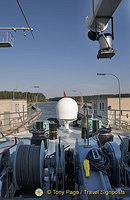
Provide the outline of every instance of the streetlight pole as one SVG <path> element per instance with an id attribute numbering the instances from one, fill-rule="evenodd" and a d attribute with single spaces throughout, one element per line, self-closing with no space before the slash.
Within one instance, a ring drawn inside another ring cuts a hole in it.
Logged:
<path id="1" fill-rule="evenodd" d="M 15 98 L 15 91 L 17 91 L 17 89 L 13 89 L 13 101 Z"/>
<path id="2" fill-rule="evenodd" d="M 72 92 L 78 92 L 80 94 L 81 98 L 81 104 L 85 103 L 84 102 L 83 96 L 81 92 L 78 90 L 72 90 Z"/>
<path id="3" fill-rule="evenodd" d="M 109 75 L 114 76 L 117 80 L 118 81 L 118 85 L 119 97 L 119 128 L 123 127 L 121 125 L 121 98 L 120 85 L 120 81 L 118 77 L 114 74 L 110 73 L 98 73 L 96 74 L 102 76 Z"/>
<path id="4" fill-rule="evenodd" d="M 26 95 L 26 101 L 27 99 L 28 90 L 31 88 L 39 88 L 39 86 L 31 86 L 27 88 Z"/>
<path id="5" fill-rule="evenodd" d="M 78 92 L 80 94 L 81 100 L 81 105 L 79 107 L 79 112 L 80 112 L 84 114 L 85 117 L 86 113 L 86 109 L 85 109 L 87 104 L 84 103 L 84 101 L 82 93 L 78 90 L 72 90 L 72 92 Z"/>

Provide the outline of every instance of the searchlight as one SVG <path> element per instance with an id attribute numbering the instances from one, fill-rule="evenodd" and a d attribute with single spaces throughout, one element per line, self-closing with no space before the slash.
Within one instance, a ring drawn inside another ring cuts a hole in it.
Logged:
<path id="1" fill-rule="evenodd" d="M 103 58 L 111 58 L 116 54 L 116 50 L 113 49 L 114 32 L 113 19 L 113 15 L 122 0 L 92 0 L 92 11 L 91 11 L 89 16 L 86 17 L 86 24 L 89 30 L 88 34 L 88 38 L 93 41 L 98 41 L 99 43 L 99 50 L 97 56 L 98 59 Z M 104 32 L 108 27 L 109 21 L 111 21 L 111 32 L 104 33 Z"/>

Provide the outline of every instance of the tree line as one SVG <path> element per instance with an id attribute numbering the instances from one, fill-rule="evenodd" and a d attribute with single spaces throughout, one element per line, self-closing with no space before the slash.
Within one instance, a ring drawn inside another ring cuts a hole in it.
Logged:
<path id="1" fill-rule="evenodd" d="M 0 99 L 27 99 L 28 102 L 33 102 L 37 101 L 38 102 L 42 102 L 46 101 L 46 98 L 44 94 L 42 93 L 36 93 L 28 92 L 12 91 L 0 91 Z"/>
<path id="2" fill-rule="evenodd" d="M 93 102 L 92 101 L 92 99 L 103 98 L 118 98 L 119 96 L 119 94 L 101 94 L 103 95 L 98 95 L 84 96 L 83 97 L 84 102 L 89 103 Z M 76 102 L 81 102 L 81 96 L 67 96 L 72 98 L 75 99 Z M 130 93 L 123 93 L 122 95 L 121 93 L 121 98 L 126 98 L 130 97 Z M 53 97 L 55 98 L 50 98 L 49 101 L 58 101 L 62 98 L 64 97 Z"/>

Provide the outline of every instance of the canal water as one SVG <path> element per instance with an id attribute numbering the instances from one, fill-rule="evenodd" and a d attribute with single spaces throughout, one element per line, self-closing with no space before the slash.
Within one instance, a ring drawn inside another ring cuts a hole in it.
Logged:
<path id="1" fill-rule="evenodd" d="M 39 104 L 36 106 L 42 110 L 42 113 L 41 120 L 47 120 L 49 118 L 57 118 L 56 113 L 56 108 L 57 102 L 48 102 L 50 103 Z M 120 134 L 122 137 L 127 136 L 130 134 L 121 130 L 114 130 L 113 128 L 112 133 L 114 135 L 114 139 L 118 144 L 120 143 L 120 139 L 118 138 L 117 134 Z M 60 124 L 63 125 L 63 121 L 60 121 Z"/>
<path id="2" fill-rule="evenodd" d="M 47 103 L 39 104 L 36 106 L 42 110 L 42 113 L 41 120 L 47 120 L 49 118 L 56 118 L 56 108 L 57 102 L 51 102 Z"/>

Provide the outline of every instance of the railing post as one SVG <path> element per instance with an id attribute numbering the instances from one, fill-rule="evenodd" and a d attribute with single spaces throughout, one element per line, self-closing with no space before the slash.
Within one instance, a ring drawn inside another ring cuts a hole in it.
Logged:
<path id="1" fill-rule="evenodd" d="M 0 134 L 2 131 L 2 122 L 0 120 Z"/>
<path id="2" fill-rule="evenodd" d="M 8 31 L 7 33 L 7 43 L 8 41 Z"/>
<path id="3" fill-rule="evenodd" d="M 116 109 L 115 111 L 115 126 L 116 124 Z"/>

